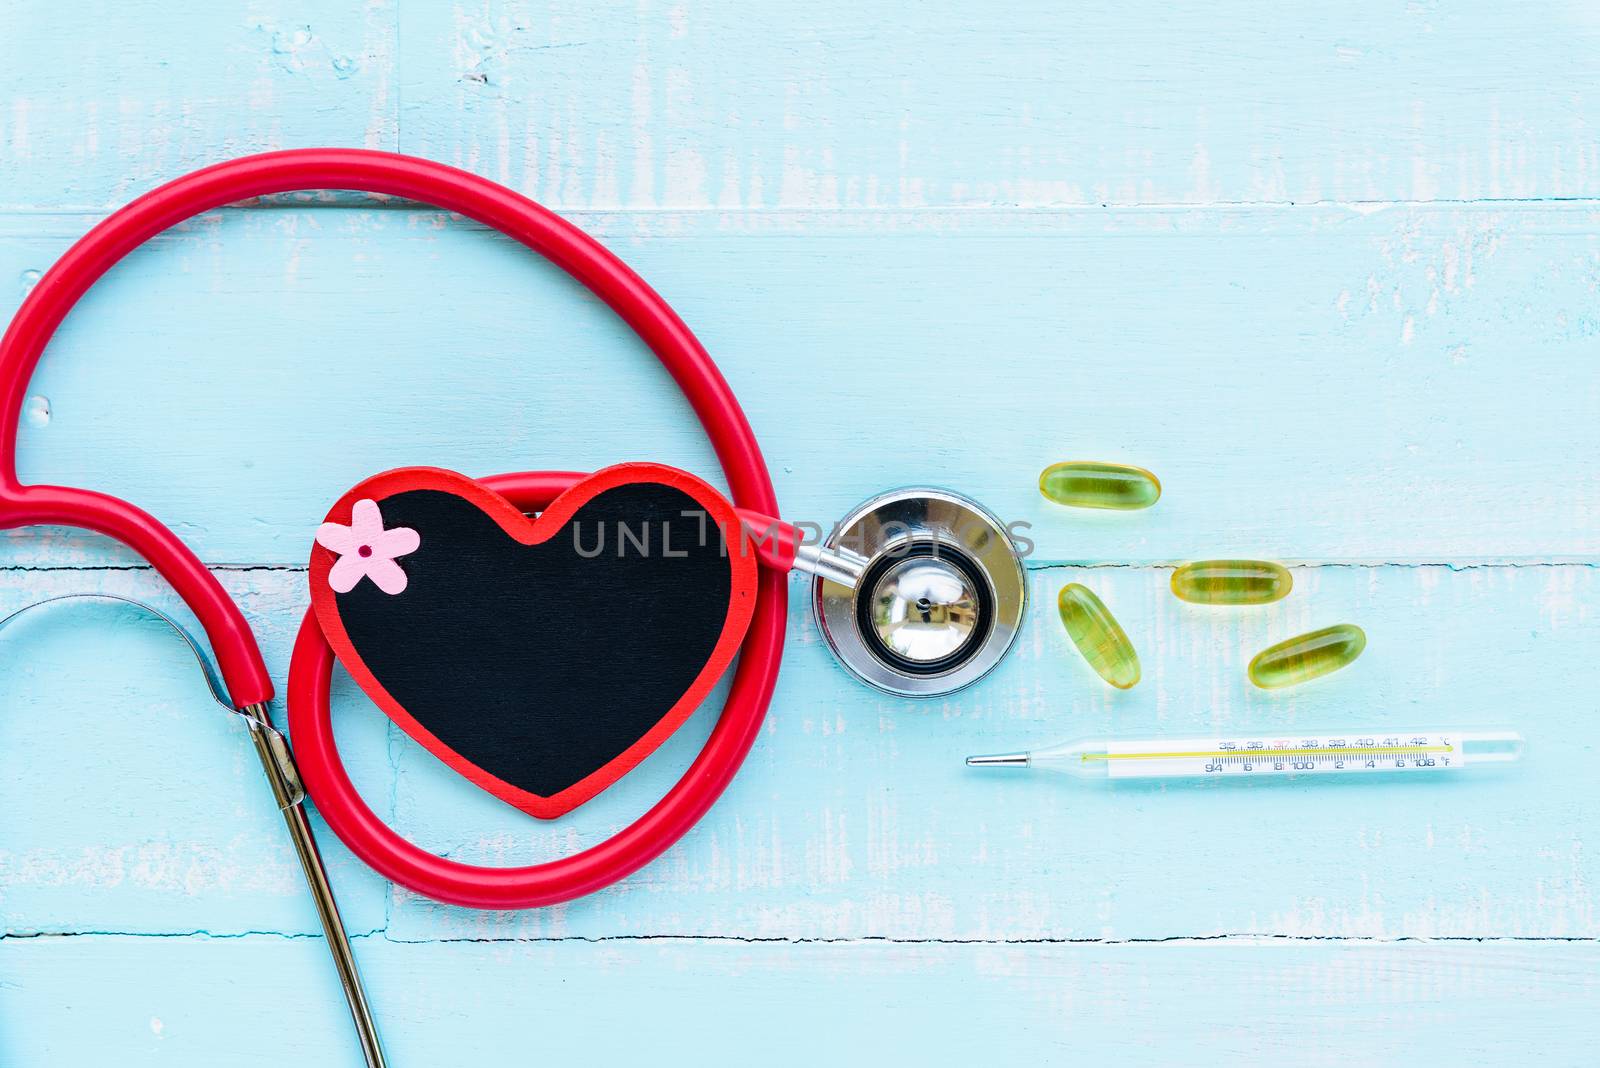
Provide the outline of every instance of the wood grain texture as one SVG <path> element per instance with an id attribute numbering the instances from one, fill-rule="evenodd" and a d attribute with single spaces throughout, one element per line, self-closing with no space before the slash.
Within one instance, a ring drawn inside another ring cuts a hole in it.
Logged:
<path id="1" fill-rule="evenodd" d="M 619 252 L 671 301 L 707 344 L 752 417 L 788 518 L 825 523 L 883 487 L 926 481 L 969 492 L 1030 531 L 1033 604 L 1020 648 L 990 679 L 944 702 L 906 705 L 860 688 L 833 664 L 798 604 L 773 714 L 730 794 L 672 852 L 624 884 L 559 909 L 500 915 L 441 907 L 388 886 L 315 823 L 397 1068 L 481 1057 L 684 1063 L 1254 1063 L 1590 1065 L 1597 1039 L 1600 595 L 1600 20 L 1590 3 L 1337 3 L 1269 13 L 1254 3 L 919 5 L 484 0 L 169 6 L 146 0 L 0 4 L 0 318 L 102 213 L 161 181 L 240 152 L 325 143 L 412 151 L 481 172 L 549 203 Z M 90 485 L 129 497 L 174 526 L 241 601 L 279 681 L 306 598 L 304 567 L 316 518 L 359 478 L 404 463 L 444 464 L 472 474 L 657 459 L 716 479 L 716 463 L 672 383 L 606 310 L 520 247 L 432 210 L 327 192 L 226 209 L 185 225 L 132 256 L 70 318 L 35 379 L 20 446 L 23 478 Z M 0 1064 L 355 1064 L 356 1054 L 310 906 L 240 724 L 208 701 L 180 643 L 155 623 L 78 605 L 19 621 L 0 648 Z M 1089 733 L 1399 724 L 1516 726 L 1532 742 L 1524 767 L 1455 781 L 1132 788 L 967 772 L 962 756 Z M 404 834 L 459 859 L 505 864 L 568 853 L 617 829 L 663 793 L 706 737 L 716 700 L 616 789 L 557 825 L 537 825 L 468 786 L 398 732 L 340 675 L 336 730 L 358 788 Z M 152 574 L 103 539 L 34 530 L 0 535 L 0 614 L 48 595 L 96 589 L 176 605 Z M 1105 689 L 1078 660 L 1051 614 L 1054 591 L 1070 580 L 1097 590 L 1140 646 L 1145 680 L 1126 695 Z M 1171 562 L 1227 554 L 1295 561 L 1295 594 L 1258 611 L 1199 610 L 1166 592 Z M 1364 626 L 1371 644 L 1354 667 L 1312 686 L 1269 696 L 1245 684 L 1248 656 L 1288 634 L 1343 620 Z M 1040 501 L 1037 471 L 1065 458 L 1134 462 L 1162 476 L 1164 500 L 1139 515 L 1082 515 Z"/>

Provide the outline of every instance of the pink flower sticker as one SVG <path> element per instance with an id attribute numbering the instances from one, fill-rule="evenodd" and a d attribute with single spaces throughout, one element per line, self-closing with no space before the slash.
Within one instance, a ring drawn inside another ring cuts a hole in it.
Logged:
<path id="1" fill-rule="evenodd" d="M 316 535 L 316 542 L 340 556 L 328 573 L 328 584 L 337 593 L 348 593 L 366 576 L 385 594 L 400 594 L 407 586 L 407 574 L 395 561 L 397 557 L 412 553 L 420 546 L 420 535 L 411 528 L 398 527 L 385 530 L 378 504 L 369 498 L 355 501 L 352 510 L 352 523 L 348 526 L 330 522 L 321 524 Z"/>

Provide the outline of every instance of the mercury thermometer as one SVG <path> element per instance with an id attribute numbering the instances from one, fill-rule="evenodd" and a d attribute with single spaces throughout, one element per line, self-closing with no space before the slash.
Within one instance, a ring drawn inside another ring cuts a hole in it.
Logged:
<path id="1" fill-rule="evenodd" d="M 1270 778 L 1312 774 L 1437 773 L 1520 760 L 1525 745 L 1521 735 L 1511 730 L 1364 731 L 1209 737 L 1151 738 L 1084 738 L 1029 752 L 967 757 L 968 766 L 1043 769 L 1096 779 L 1229 778 Z"/>

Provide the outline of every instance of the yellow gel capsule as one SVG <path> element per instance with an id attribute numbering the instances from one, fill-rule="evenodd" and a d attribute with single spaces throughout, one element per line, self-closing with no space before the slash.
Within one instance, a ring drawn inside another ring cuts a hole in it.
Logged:
<path id="1" fill-rule="evenodd" d="M 1180 599 L 1194 604 L 1213 605 L 1258 605 L 1271 603 L 1286 597 L 1292 588 L 1292 578 L 1287 569 L 1275 563 L 1250 560 L 1212 560 L 1188 563 L 1178 568 L 1171 577 L 1171 590 Z"/>
<path id="2" fill-rule="evenodd" d="M 1272 689 L 1296 685 L 1341 669 L 1356 660 L 1366 647 L 1366 636 L 1359 626 L 1340 624 L 1298 636 L 1272 646 L 1254 657 L 1248 668 L 1249 679 L 1258 687 Z"/>
<path id="3" fill-rule="evenodd" d="M 1143 509 L 1155 504 L 1161 495 L 1161 485 L 1150 471 L 1134 466 L 1089 462 L 1068 462 L 1051 465 L 1040 474 L 1039 485 L 1041 493 L 1048 499 L 1060 504 L 1077 507 L 1122 510 Z"/>
<path id="4" fill-rule="evenodd" d="M 1141 679 L 1141 670 L 1136 651 L 1124 631 L 1101 600 L 1092 591 L 1075 582 L 1064 587 L 1058 597 L 1058 610 L 1066 631 L 1088 664 L 1110 685 L 1122 689 L 1132 688 Z"/>

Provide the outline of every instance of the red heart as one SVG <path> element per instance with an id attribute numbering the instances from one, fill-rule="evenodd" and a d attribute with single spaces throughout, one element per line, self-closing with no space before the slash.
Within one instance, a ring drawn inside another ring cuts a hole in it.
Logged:
<path id="1" fill-rule="evenodd" d="M 577 482 L 534 519 L 524 515 L 502 496 L 466 476 L 435 468 L 401 468 L 364 480 L 333 506 L 309 561 L 314 614 L 337 657 L 370 698 L 414 739 L 480 787 L 534 816 L 553 819 L 590 799 L 637 765 L 682 724 L 725 671 L 743 639 L 756 603 L 757 563 L 731 504 L 707 484 L 686 472 L 650 462 L 609 467 Z"/>

